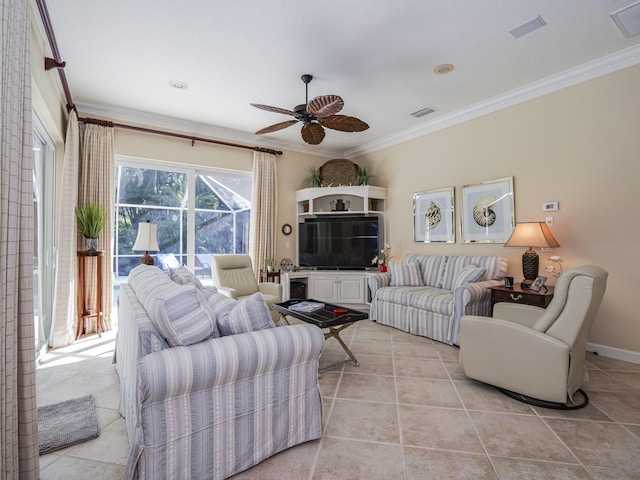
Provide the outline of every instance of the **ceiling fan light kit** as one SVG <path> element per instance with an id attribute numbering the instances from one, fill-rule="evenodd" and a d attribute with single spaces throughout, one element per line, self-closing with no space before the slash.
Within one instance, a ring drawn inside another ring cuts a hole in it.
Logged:
<path id="1" fill-rule="evenodd" d="M 260 104 L 250 103 L 255 107 L 266 111 L 293 116 L 295 119 L 271 125 L 256 132 L 256 134 L 262 134 L 271 133 L 288 127 L 302 121 L 301 136 L 305 142 L 312 145 L 319 145 L 325 137 L 325 128 L 346 132 L 360 132 L 369 128 L 368 124 L 357 118 L 345 115 L 338 115 L 345 103 L 340 96 L 334 95 L 318 96 L 309 101 L 308 96 L 308 86 L 314 76 L 305 74 L 300 77 L 305 84 L 306 93 L 305 104 L 298 105 L 291 110 Z"/>

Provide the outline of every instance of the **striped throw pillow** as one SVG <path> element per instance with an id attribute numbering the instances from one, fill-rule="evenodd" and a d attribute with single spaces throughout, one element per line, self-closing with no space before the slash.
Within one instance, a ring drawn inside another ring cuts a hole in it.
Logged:
<path id="1" fill-rule="evenodd" d="M 479 267 L 475 265 L 469 265 L 463 268 L 456 276 L 453 282 L 452 290 L 454 290 L 459 287 L 466 284 L 475 282 L 479 280 L 483 277 L 486 272 L 486 267 Z"/>
<path id="2" fill-rule="evenodd" d="M 391 276 L 390 286 L 424 286 L 418 263 L 414 262 L 407 263 L 389 262 L 389 268 Z"/>
<path id="3" fill-rule="evenodd" d="M 217 312 L 216 319 L 219 332 L 223 336 L 232 335 L 275 327 L 269 309 L 260 292 L 259 292 L 240 300 L 229 303 Z"/>

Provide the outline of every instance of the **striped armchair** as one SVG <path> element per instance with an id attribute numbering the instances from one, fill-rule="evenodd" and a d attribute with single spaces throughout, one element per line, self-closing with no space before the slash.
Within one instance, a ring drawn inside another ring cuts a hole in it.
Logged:
<path id="1" fill-rule="evenodd" d="M 149 269 L 121 286 L 119 302 L 119 328 L 116 346 L 116 362 L 121 385 L 120 411 L 126 419 L 130 448 L 130 455 L 125 478 L 154 479 L 224 479 L 244 470 L 289 447 L 321 437 L 322 406 L 318 382 L 318 360 L 324 344 L 324 336 L 319 328 L 307 324 L 268 328 L 227 336 L 212 335 L 208 338 L 188 345 L 170 346 L 178 340 L 165 338 L 147 312 L 156 312 L 142 296 L 161 296 L 165 290 L 192 293 L 187 286 L 165 285 L 167 276 L 156 267 L 144 267 Z M 238 305 L 235 300 L 224 300 Z"/>
<path id="2" fill-rule="evenodd" d="M 407 254 L 401 262 L 389 262 L 389 272 L 373 274 L 368 280 L 371 294 L 370 318 L 376 322 L 394 327 L 410 333 L 427 337 L 448 344 L 457 345 L 461 316 L 466 315 L 490 316 L 490 294 L 488 287 L 501 284 L 508 267 L 507 261 L 504 257 L 490 256 L 458 256 Z"/>

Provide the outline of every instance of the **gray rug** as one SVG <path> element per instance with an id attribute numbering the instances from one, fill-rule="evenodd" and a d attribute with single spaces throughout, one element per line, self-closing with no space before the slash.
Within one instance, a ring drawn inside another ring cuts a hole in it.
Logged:
<path id="1" fill-rule="evenodd" d="M 38 408 L 39 450 L 40 456 L 99 436 L 99 427 L 96 413 L 95 400 L 92 394 L 82 397 Z"/>

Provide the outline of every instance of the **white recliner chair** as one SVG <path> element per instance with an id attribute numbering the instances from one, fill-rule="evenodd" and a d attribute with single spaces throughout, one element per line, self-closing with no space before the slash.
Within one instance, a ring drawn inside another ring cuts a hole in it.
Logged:
<path id="1" fill-rule="evenodd" d="M 555 287 L 554 296 L 547 309 L 512 303 L 498 303 L 494 306 L 493 317 L 462 316 L 459 340 L 460 349 L 459 359 L 466 376 L 497 387 L 505 393 L 519 400 L 551 408 L 579 408 L 588 404 L 588 397 L 580 388 L 583 381 L 588 379 L 585 364 L 585 356 L 587 337 L 605 291 L 608 273 L 600 267 L 593 265 L 585 265 L 565 272 L 559 277 Z M 584 397 L 582 403 L 574 402 L 573 395 L 578 389 Z"/>
<path id="2" fill-rule="evenodd" d="M 258 283 L 252 265 L 251 256 L 243 254 L 229 254 L 227 255 L 211 255 L 211 265 L 213 284 L 217 287 L 218 291 L 234 299 L 239 300 L 260 291 L 265 301 L 269 306 L 273 320 L 277 323 L 280 317 L 278 313 L 270 307 L 275 303 L 282 302 L 283 287 L 280 283 L 270 282 Z"/>

